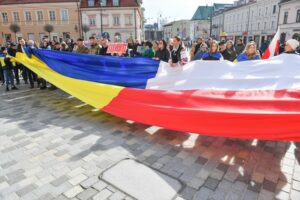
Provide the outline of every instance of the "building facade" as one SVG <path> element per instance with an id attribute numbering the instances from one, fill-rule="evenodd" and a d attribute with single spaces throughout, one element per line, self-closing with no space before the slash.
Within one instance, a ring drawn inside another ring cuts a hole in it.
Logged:
<path id="1" fill-rule="evenodd" d="M 70 0 L 26 0 L 22 1 L 14 0 L 0 0 L 0 43 L 4 43 L 8 41 L 15 41 L 21 37 L 28 40 L 29 39 L 39 42 L 44 36 L 49 36 L 49 34 L 44 29 L 44 25 L 49 24 L 53 26 L 53 31 L 50 33 L 50 40 L 62 41 L 71 38 L 77 39 L 80 35 L 80 30 L 78 6 L 79 6 L 78 1 Z M 10 24 L 16 24 L 20 27 L 20 31 L 15 34 L 15 33 L 10 30 Z"/>
<path id="2" fill-rule="evenodd" d="M 189 20 L 177 20 L 179 21 L 174 21 L 170 23 L 166 24 L 163 26 L 164 38 L 167 41 L 171 38 L 175 36 L 177 36 L 181 37 L 181 39 L 185 41 L 189 41 L 190 39 L 190 27 L 191 21 Z"/>
<path id="3" fill-rule="evenodd" d="M 101 37 L 102 33 L 108 33 L 111 40 L 120 41 L 124 42 L 131 38 L 135 38 L 141 41 L 143 34 L 143 14 L 141 6 L 141 1 L 133 0 L 82 0 L 80 8 L 81 12 L 81 20 L 82 26 L 88 26 L 89 30 L 84 33 L 85 38 L 87 38 L 91 35 L 95 35 Z"/>
<path id="4" fill-rule="evenodd" d="M 278 7 L 279 0 L 241 0 L 230 8 L 224 10 L 222 14 L 224 19 L 223 28 L 224 28 L 223 35 L 227 39 L 236 41 L 241 38 L 245 43 L 249 41 L 254 40 L 259 46 L 273 37 L 276 32 L 277 28 L 277 24 L 279 12 L 279 5 Z"/>
<path id="5" fill-rule="evenodd" d="M 280 28 L 281 34 L 281 42 L 283 42 L 289 39 L 294 38 L 299 40 L 300 42 L 300 1 L 298 0 L 282 0 L 279 5 L 280 5 L 280 11 L 279 22 L 278 24 Z"/>

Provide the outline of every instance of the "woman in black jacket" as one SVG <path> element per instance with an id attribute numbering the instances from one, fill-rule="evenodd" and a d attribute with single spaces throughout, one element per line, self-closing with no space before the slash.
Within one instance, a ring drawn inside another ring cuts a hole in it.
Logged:
<path id="1" fill-rule="evenodd" d="M 170 53 L 167 48 L 167 44 L 165 40 L 160 40 L 159 43 L 159 48 L 155 53 L 155 57 L 153 59 L 158 60 L 165 61 L 163 62 L 168 62 L 170 57 Z"/>
<path id="2" fill-rule="evenodd" d="M 227 40 L 226 47 L 226 48 L 224 52 L 222 52 L 222 53 L 224 60 L 227 60 L 232 62 L 236 59 L 237 55 L 233 45 L 233 43 L 230 39 L 228 42 Z"/>

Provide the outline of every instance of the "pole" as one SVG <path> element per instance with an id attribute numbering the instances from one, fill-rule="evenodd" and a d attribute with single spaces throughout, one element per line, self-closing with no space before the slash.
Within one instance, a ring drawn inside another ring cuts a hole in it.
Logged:
<path id="1" fill-rule="evenodd" d="M 102 0 L 100 0 L 100 16 L 101 30 L 101 35 L 103 32 L 103 27 L 102 14 Z"/>
<path id="2" fill-rule="evenodd" d="M 79 31 L 78 29 L 79 33 L 79 36 L 82 37 L 83 37 L 82 28 L 82 21 L 81 8 L 80 10 L 81 6 L 81 0 L 79 0 L 77 3 L 78 14 L 79 26 Z"/>
<path id="3" fill-rule="evenodd" d="M 134 8 L 134 17 L 135 31 L 135 39 L 137 39 L 137 25 L 136 12 L 136 8 Z"/>

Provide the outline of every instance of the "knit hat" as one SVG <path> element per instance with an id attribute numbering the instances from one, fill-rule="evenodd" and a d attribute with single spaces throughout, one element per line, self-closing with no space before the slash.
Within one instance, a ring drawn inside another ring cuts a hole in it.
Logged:
<path id="1" fill-rule="evenodd" d="M 297 40 L 293 39 L 289 39 L 286 43 L 287 44 L 289 44 L 293 50 L 296 50 L 299 45 L 299 42 Z"/>

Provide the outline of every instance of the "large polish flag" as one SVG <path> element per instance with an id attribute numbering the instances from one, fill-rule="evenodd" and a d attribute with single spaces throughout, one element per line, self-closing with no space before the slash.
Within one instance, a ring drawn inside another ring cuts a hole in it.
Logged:
<path id="1" fill-rule="evenodd" d="M 277 32 L 273 38 L 269 46 L 265 51 L 262 56 L 262 59 L 269 59 L 271 57 L 275 56 L 279 54 L 280 42 L 280 29 L 278 28 Z"/>

